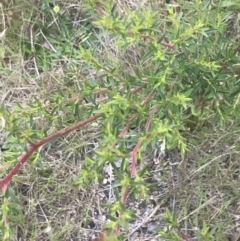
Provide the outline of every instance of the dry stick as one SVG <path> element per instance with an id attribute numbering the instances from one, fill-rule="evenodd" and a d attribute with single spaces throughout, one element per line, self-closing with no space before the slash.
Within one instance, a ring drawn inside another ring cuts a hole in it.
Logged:
<path id="1" fill-rule="evenodd" d="M 7 187 L 11 179 L 17 172 L 20 168 L 28 159 L 38 148 L 55 139 L 62 136 L 67 134 L 101 117 L 102 115 L 103 114 L 98 114 L 96 115 L 91 117 L 83 121 L 81 121 L 72 126 L 65 128 L 47 137 L 36 143 L 28 142 L 30 143 L 30 147 L 28 151 L 20 156 L 18 162 L 14 167 L 7 175 L 7 176 L 1 179 L 0 180 L 0 185 L 4 191 Z"/>

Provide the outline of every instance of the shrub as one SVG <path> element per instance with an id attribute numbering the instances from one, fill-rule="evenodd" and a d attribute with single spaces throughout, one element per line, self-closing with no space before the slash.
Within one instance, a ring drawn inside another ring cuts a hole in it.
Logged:
<path id="1" fill-rule="evenodd" d="M 118 180 L 114 183 L 117 200 L 114 204 L 108 205 L 111 222 L 107 223 L 106 228 L 112 231 L 118 236 L 120 227 L 127 228 L 130 220 L 133 215 L 132 211 L 126 208 L 127 197 L 130 190 L 134 195 L 148 197 L 149 186 L 144 182 L 144 178 L 149 175 L 147 165 L 143 162 L 144 154 L 151 148 L 155 148 L 160 145 L 162 150 L 178 147 L 183 156 L 187 149 L 186 137 L 190 131 L 201 131 L 203 126 L 207 127 L 219 122 L 223 125 L 228 118 L 237 114 L 238 110 L 239 78 L 239 59 L 236 46 L 226 37 L 227 24 L 225 22 L 225 12 L 220 6 L 196 0 L 192 2 L 185 2 L 176 7 L 168 5 L 164 14 L 160 16 L 155 6 L 142 6 L 132 10 L 126 6 L 122 7 L 112 1 L 98 1 L 84 1 L 84 10 L 90 15 L 93 26 L 101 38 L 109 39 L 108 44 L 94 45 L 80 43 L 77 59 L 81 64 L 84 80 L 77 83 L 81 91 L 80 95 L 76 97 L 66 98 L 60 86 L 57 94 L 50 96 L 51 102 L 43 103 L 36 98 L 27 108 L 18 104 L 12 113 L 2 105 L 1 110 L 4 130 L 7 135 L 4 148 L 14 149 L 14 156 L 5 156 L 8 165 L 11 158 L 19 156 L 18 162 L 11 172 L 0 181 L 1 186 L 4 192 L 4 200 L 2 207 L 1 225 L 5 226 L 4 235 L 4 240 L 8 239 L 10 230 L 7 218 L 9 214 L 9 205 L 7 187 L 11 179 L 28 158 L 35 162 L 41 153 L 41 147 L 66 134 L 90 123 L 98 127 L 100 131 L 98 138 L 99 146 L 94 155 L 86 156 L 75 184 L 82 186 L 102 182 L 104 178 L 103 169 L 106 163 L 110 163 Z M 174 240 L 188 239 L 176 225 Z M 116 210 L 120 213 L 119 218 L 115 216 Z M 69 127 L 62 128 L 69 122 Z M 115 163 L 120 160 L 121 166 Z"/>

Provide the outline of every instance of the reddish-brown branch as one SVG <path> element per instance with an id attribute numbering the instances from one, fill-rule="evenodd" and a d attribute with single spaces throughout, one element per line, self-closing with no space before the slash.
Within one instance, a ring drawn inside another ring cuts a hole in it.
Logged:
<path id="1" fill-rule="evenodd" d="M 147 83 L 144 83 L 142 86 L 136 87 L 130 91 L 134 94 L 135 93 L 136 93 L 144 87 L 148 86 L 147 85 Z"/>
<path id="2" fill-rule="evenodd" d="M 143 105 L 148 102 L 154 93 L 155 91 L 155 89 L 153 89 L 144 99 L 141 103 L 141 105 Z"/>
<path id="3" fill-rule="evenodd" d="M 135 176 L 137 175 L 136 165 L 137 161 L 137 153 L 143 142 L 142 140 L 139 140 L 132 152 L 131 154 L 132 158 L 131 168 L 130 173 Z"/>
<path id="4" fill-rule="evenodd" d="M 188 238 L 179 227 L 177 229 L 181 236 L 184 241 L 190 241 Z"/>
<path id="5" fill-rule="evenodd" d="M 66 100 L 64 100 L 60 103 L 67 103 L 77 101 L 81 101 L 85 98 L 76 96 L 74 97 L 69 98 Z M 95 95 L 105 93 L 109 91 L 109 89 L 107 88 L 100 88 L 102 89 L 95 90 L 93 93 L 93 95 Z M 147 83 L 144 83 L 142 86 L 136 87 L 131 90 L 131 91 L 133 94 L 138 92 L 139 91 L 144 87 L 146 87 Z M 100 98 L 95 101 L 99 102 L 102 102 L 107 100 L 109 98 L 107 97 L 102 97 L 104 98 Z M 49 101 L 48 103 L 43 105 L 43 108 L 47 108 L 51 107 L 51 103 Z M 123 89 L 123 86 L 121 86 L 120 85 L 119 90 Z M 87 106 L 91 105 L 91 103 L 87 103 L 87 104 L 84 105 Z"/>
<path id="6" fill-rule="evenodd" d="M 134 120 L 138 117 L 138 113 L 135 114 L 131 117 L 129 121 L 122 131 L 120 132 L 119 137 L 123 137 L 126 136 L 127 133 L 131 125 L 133 120 Z"/>
<path id="7" fill-rule="evenodd" d="M 143 142 L 142 140 L 139 140 L 137 144 L 133 150 L 131 154 L 132 158 L 132 161 L 130 173 L 135 176 L 137 174 L 136 167 L 137 157 L 137 153 Z M 151 110 L 151 115 L 149 116 L 145 125 L 146 133 L 149 129 L 152 117 L 153 114 L 158 110 L 158 106 L 157 106 Z M 146 97 L 147 101 L 151 98 L 149 98 Z M 153 94 L 152 90 L 148 96 L 150 96 L 151 92 Z"/>
<path id="8" fill-rule="evenodd" d="M 119 137 L 124 137 L 127 133 L 131 125 L 133 120 L 137 118 L 138 114 L 134 114 L 130 119 L 129 121 L 122 131 L 120 132 Z M 155 91 L 156 90 L 152 90 L 144 99 L 141 103 L 141 105 L 143 105 L 147 103 L 150 99 L 154 93 Z M 137 87 L 131 91 L 133 92 L 131 93 L 135 93 L 140 90 L 139 87 Z M 145 86 L 143 85 L 141 88 L 142 88 Z"/>
<path id="9" fill-rule="evenodd" d="M 125 206 L 126 204 L 127 199 L 129 188 L 130 187 L 126 187 L 126 188 L 123 194 L 122 198 L 122 202 Z"/>
<path id="10" fill-rule="evenodd" d="M 126 186 L 123 194 L 121 200 L 124 206 L 125 205 L 126 205 L 128 193 L 129 191 L 129 186 L 127 186 L 127 188 Z M 115 231 L 115 235 L 117 235 L 118 234 L 120 230 L 120 226 L 119 225 Z M 119 218 L 120 220 L 121 218 L 123 213 L 121 211 Z"/>
<path id="11" fill-rule="evenodd" d="M 74 97 L 69 98 L 66 100 L 64 100 L 60 103 L 67 103 L 77 101 L 81 101 L 85 98 L 76 96 Z M 107 88 L 102 88 L 100 89 L 99 89 L 93 92 L 94 96 L 95 95 L 103 93 L 107 92 L 110 90 Z M 47 108 L 51 107 L 51 103 L 49 101 L 47 104 L 43 105 L 43 108 Z"/>
<path id="12" fill-rule="evenodd" d="M 174 44 L 170 43 L 167 43 L 163 41 L 162 40 L 161 44 L 166 47 L 169 48 L 174 49 Z"/>
<path id="13" fill-rule="evenodd" d="M 17 172 L 20 168 L 28 159 L 38 148 L 55 139 L 62 136 L 67 134 L 97 119 L 101 117 L 102 115 L 103 114 L 98 114 L 96 115 L 91 117 L 83 121 L 81 121 L 74 125 L 63 129 L 47 137 L 36 143 L 30 142 L 30 146 L 29 150 L 25 153 L 24 153 L 18 158 L 18 162 L 10 172 L 5 177 L 0 180 L 0 186 L 4 192 L 6 189 L 11 179 Z"/>
<path id="14" fill-rule="evenodd" d="M 10 165 L 11 164 L 6 164 L 0 167 L 0 171 L 7 169 Z"/>

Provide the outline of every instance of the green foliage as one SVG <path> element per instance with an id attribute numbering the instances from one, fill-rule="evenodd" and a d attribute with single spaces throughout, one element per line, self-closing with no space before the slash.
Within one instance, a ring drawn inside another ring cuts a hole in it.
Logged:
<path id="1" fill-rule="evenodd" d="M 113 1 L 99 1 L 99 8 L 96 7 L 94 1 L 84 1 L 84 8 L 92 11 L 94 20 L 84 22 L 80 29 L 74 29 L 62 12 L 62 6 L 52 9 L 46 0 L 40 11 L 52 25 L 48 29 L 44 23 L 36 21 L 35 26 L 41 34 L 36 34 L 32 43 L 27 36 L 21 36 L 23 54 L 26 58 L 35 57 L 40 71 L 46 71 L 59 65 L 74 70 L 63 80 L 59 80 L 58 91 L 47 94 L 48 102 L 44 104 L 38 99 L 33 100 L 26 108 L 19 103 L 11 112 L 5 107 L 1 107 L 1 116 L 6 120 L 5 131 L 7 135 L 4 148 L 8 148 L 4 162 L 10 163 L 26 150 L 28 141 L 39 140 L 58 130 L 96 114 L 102 114 L 101 121 L 94 123 L 102 128 L 99 135 L 100 145 L 94 156 L 86 156 L 76 182 L 77 186 L 91 185 L 104 179 L 103 168 L 106 163 L 111 164 L 118 181 L 113 184 L 118 200 L 109 206 L 111 222 L 106 227 L 115 230 L 120 226 L 127 229 L 130 220 L 133 216 L 133 212 L 127 209 L 124 197 L 128 191 L 138 196 L 147 196 L 149 188 L 143 180 L 149 173 L 146 166 L 139 165 L 134 173 L 134 158 L 142 164 L 143 156 L 150 146 L 155 146 L 158 141 L 164 142 L 169 149 L 179 147 L 183 156 L 187 149 L 186 137 L 189 131 L 200 130 L 210 123 L 219 122 L 223 125 L 238 110 L 239 78 L 237 47 L 225 36 L 227 26 L 224 21 L 225 13 L 224 9 L 214 5 L 209 1 L 197 1 L 185 2 L 177 9 L 168 5 L 164 18 L 150 7 L 140 8 L 135 11 L 128 9 L 122 13 Z M 169 227 L 167 231 L 163 230 L 159 231 L 164 240 L 181 240 L 176 216 L 166 210 L 166 217 Z M 106 51 L 102 56 L 94 31 L 101 31 L 103 37 L 112 38 L 111 49 Z M 9 213 L 8 203 L 2 203 L 1 225 L 4 226 L 4 221 Z M 201 235 L 201 240 L 211 240 L 210 228 L 204 224 Z M 72 81 L 75 71 L 81 63 L 83 81 Z M 41 160 L 41 151 L 33 155 L 31 160 L 35 163 Z M 80 98 L 73 101 L 66 101 L 77 93 L 81 90 Z M 3 231 L 6 241 L 10 233 L 8 225 Z M 91 71 L 95 73 L 96 79 L 88 76 Z M 126 137 L 121 134 L 128 125 Z M 115 215 L 116 211 L 122 213 L 118 219 Z M 112 59 L 114 50 L 119 55 Z M 115 164 L 118 160 L 122 161 L 120 167 Z M 130 55 L 133 48 L 136 56 Z M 100 97 L 95 93 L 102 90 Z M 81 99 L 86 98 L 88 105 Z M 70 88 L 71 84 L 78 89 Z M 104 96 L 107 101 L 101 101 Z M 131 157 L 132 163 L 128 164 Z"/>
<path id="2" fill-rule="evenodd" d="M 240 9 L 240 1 L 237 0 L 233 1 L 225 0 L 227 1 L 221 1 L 221 7 L 236 11 L 236 10 L 239 11 Z"/>
<path id="3" fill-rule="evenodd" d="M 171 241 L 178 241 L 182 240 L 181 236 L 179 235 L 177 231 L 178 225 L 177 218 L 176 214 L 173 214 L 167 209 L 165 213 L 164 218 L 166 220 L 167 224 L 167 228 L 162 230 L 160 228 L 159 233 L 159 234 L 161 238 L 164 238 L 164 240 Z"/>

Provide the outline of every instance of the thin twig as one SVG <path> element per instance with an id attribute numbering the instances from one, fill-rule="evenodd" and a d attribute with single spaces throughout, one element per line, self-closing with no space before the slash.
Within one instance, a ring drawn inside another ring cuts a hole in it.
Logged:
<path id="1" fill-rule="evenodd" d="M 154 209 L 150 215 L 145 219 L 133 230 L 131 232 L 128 236 L 129 237 L 135 233 L 139 228 L 150 220 L 155 214 L 159 209 L 161 206 L 159 203 Z"/>

